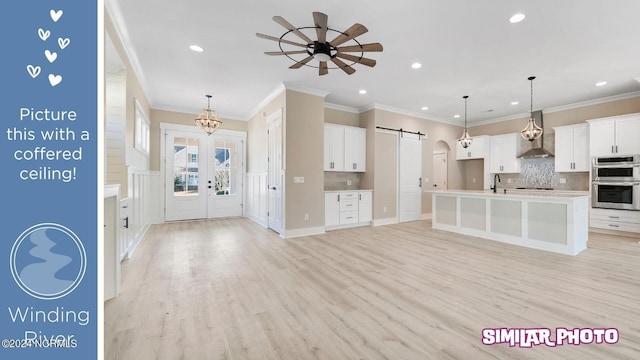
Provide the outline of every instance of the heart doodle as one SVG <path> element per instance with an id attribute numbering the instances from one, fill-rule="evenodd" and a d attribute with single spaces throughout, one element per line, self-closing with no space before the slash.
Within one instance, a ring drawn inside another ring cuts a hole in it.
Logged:
<path id="1" fill-rule="evenodd" d="M 35 79 L 40 73 L 41 71 L 41 67 L 39 66 L 28 65 L 27 68 L 27 70 L 30 76 Z"/>
<path id="2" fill-rule="evenodd" d="M 56 52 L 52 52 L 48 50 L 46 50 L 45 53 L 45 55 L 47 59 L 50 63 L 53 63 L 57 58 L 57 54 Z"/>
<path id="3" fill-rule="evenodd" d="M 47 30 L 46 31 L 41 28 L 38 29 L 38 34 L 41 39 L 41 40 L 45 41 L 49 38 L 50 34 L 50 32 L 51 31 Z"/>
<path id="4" fill-rule="evenodd" d="M 68 38 L 58 38 L 58 44 L 60 48 L 61 49 L 65 49 L 70 43 L 70 39 Z"/>
<path id="5" fill-rule="evenodd" d="M 50 16 L 53 21 L 56 22 L 59 20 L 63 13 L 63 11 L 61 10 L 56 11 L 52 9 L 51 11 L 50 9 Z"/>
<path id="6" fill-rule="evenodd" d="M 48 79 L 52 87 L 58 85 L 62 80 L 62 76 L 60 75 L 49 74 L 48 77 Z"/>

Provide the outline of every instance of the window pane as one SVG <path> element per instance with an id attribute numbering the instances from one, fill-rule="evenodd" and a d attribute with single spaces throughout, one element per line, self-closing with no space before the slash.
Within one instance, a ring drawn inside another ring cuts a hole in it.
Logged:
<path id="1" fill-rule="evenodd" d="M 215 177 L 215 192 L 217 196 L 236 195 L 235 175 L 236 177 L 236 142 L 219 140 L 216 142 L 215 155 L 214 153 L 216 170 Z"/>
<path id="2" fill-rule="evenodd" d="M 198 174 L 199 170 L 198 163 L 198 140 L 186 138 L 175 138 L 174 143 L 174 196 L 189 196 L 198 195 Z"/>

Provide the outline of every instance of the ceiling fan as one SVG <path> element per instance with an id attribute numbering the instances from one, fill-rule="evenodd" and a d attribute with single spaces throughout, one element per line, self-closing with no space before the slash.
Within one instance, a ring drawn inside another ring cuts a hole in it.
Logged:
<path id="1" fill-rule="evenodd" d="M 359 64 L 371 67 L 377 65 L 375 60 L 363 57 L 365 52 L 380 52 L 384 50 L 380 43 L 362 44 L 355 38 L 369 31 L 364 25 L 356 23 L 343 32 L 328 28 L 327 23 L 328 16 L 320 12 L 313 12 L 314 26 L 302 27 L 297 28 L 280 16 L 274 16 L 273 20 L 288 30 L 279 38 L 258 33 L 255 35 L 261 38 L 279 42 L 280 51 L 270 52 L 264 52 L 268 55 L 285 55 L 295 62 L 289 69 L 297 69 L 303 66 L 317 67 L 320 75 L 327 75 L 329 69 L 336 69 L 336 67 L 329 67 L 328 62 L 330 61 L 349 75 L 356 72 L 352 65 Z M 290 33 L 303 40 L 305 44 L 285 39 Z M 300 60 L 296 60 L 292 55 L 302 54 L 307 56 Z M 309 37 L 312 31 L 308 29 L 315 29 L 316 41 Z M 337 34 L 332 40 L 328 41 L 326 36 L 333 33 Z M 305 49 L 303 50 L 289 50 L 286 45 Z M 308 63 L 313 59 L 318 60 L 318 67 Z M 348 60 L 349 65 L 340 59 Z"/>

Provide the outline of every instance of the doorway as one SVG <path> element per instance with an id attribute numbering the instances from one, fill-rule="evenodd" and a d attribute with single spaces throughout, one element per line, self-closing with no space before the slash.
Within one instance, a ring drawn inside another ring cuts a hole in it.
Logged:
<path id="1" fill-rule="evenodd" d="M 448 186 L 448 150 L 434 150 L 433 153 L 433 185 L 435 189 L 440 190 L 447 190 Z"/>
<path id="2" fill-rule="evenodd" d="M 398 221 L 402 222 L 421 220 L 422 188 L 422 144 L 420 135 L 402 133 L 399 139 L 399 154 L 398 205 Z"/>
<path id="3" fill-rule="evenodd" d="M 162 144 L 164 157 L 165 191 L 165 221 L 243 216 L 245 164 L 245 155 L 246 133 L 237 131 L 221 130 L 209 136 L 196 127 L 168 124 L 161 124 L 161 129 L 164 135 Z"/>
<path id="4" fill-rule="evenodd" d="M 267 122 L 268 146 L 268 205 L 267 216 L 269 228 L 280 234 L 282 233 L 284 225 L 283 215 L 284 203 L 283 193 L 284 181 L 282 132 L 282 110 L 281 108 L 268 117 Z"/>

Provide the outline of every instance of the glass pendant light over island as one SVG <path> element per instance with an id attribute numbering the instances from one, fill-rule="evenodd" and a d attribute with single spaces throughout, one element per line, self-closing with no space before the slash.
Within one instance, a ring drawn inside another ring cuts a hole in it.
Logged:
<path id="1" fill-rule="evenodd" d="M 209 135 L 213 134 L 220 126 L 222 122 L 219 117 L 218 114 L 211 110 L 210 105 L 211 95 L 205 95 L 208 99 L 208 104 L 207 109 L 203 110 L 203 112 L 199 114 L 195 120 L 196 124 L 204 131 Z"/>
<path id="2" fill-rule="evenodd" d="M 543 129 L 536 124 L 533 115 L 533 80 L 537 77 L 532 76 L 528 78 L 531 84 L 531 100 L 530 117 L 527 125 L 521 132 L 521 136 L 528 141 L 532 141 L 540 137 L 543 133 Z"/>
<path id="3" fill-rule="evenodd" d="M 465 95 L 463 98 L 465 102 L 465 110 L 464 121 L 465 119 L 464 131 L 462 135 L 458 140 L 463 148 L 465 148 L 469 147 L 472 143 L 473 139 L 472 138 L 469 134 L 467 128 L 467 100 L 469 96 Z"/>

